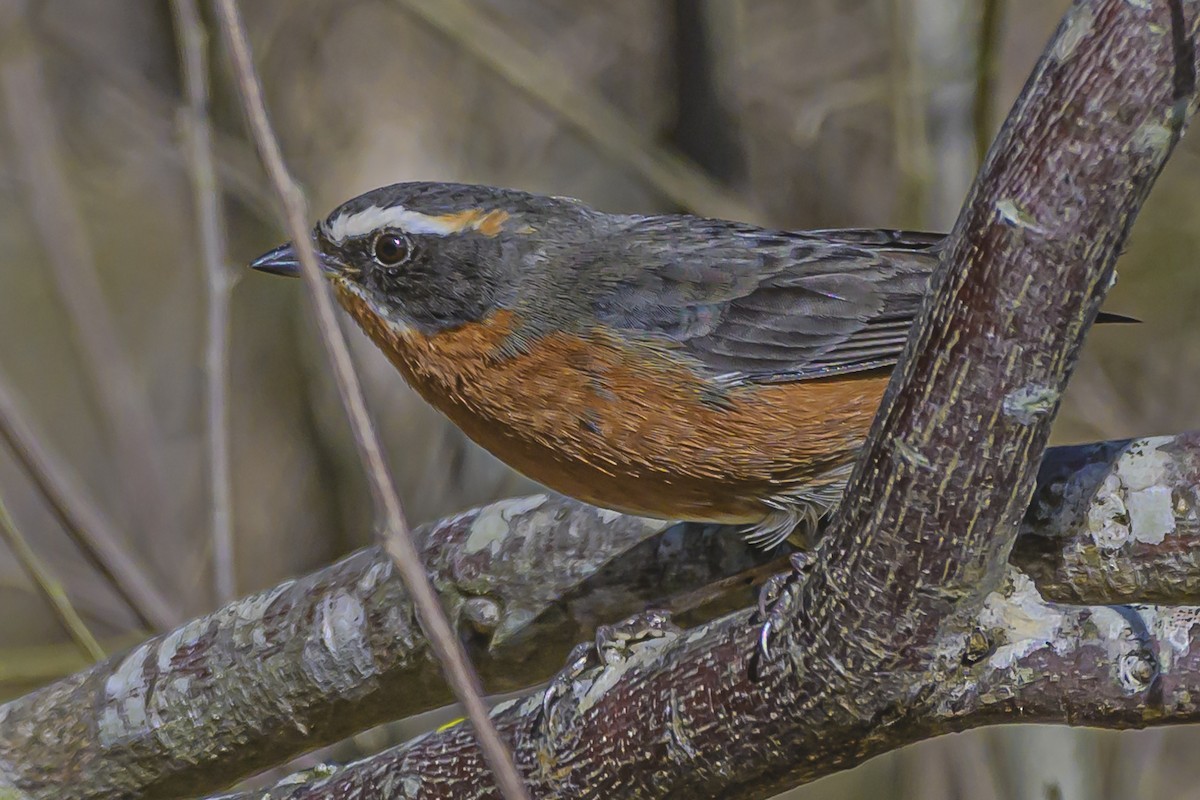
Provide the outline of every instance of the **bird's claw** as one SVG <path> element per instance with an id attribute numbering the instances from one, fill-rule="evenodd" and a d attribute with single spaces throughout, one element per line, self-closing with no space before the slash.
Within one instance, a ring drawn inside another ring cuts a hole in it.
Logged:
<path id="1" fill-rule="evenodd" d="M 790 556 L 791 570 L 773 576 L 766 581 L 760 591 L 758 599 L 758 619 L 762 621 L 758 639 L 758 649 L 761 660 L 765 662 L 771 658 L 770 642 L 773 633 L 780 629 L 788 617 L 795 602 L 799 599 L 804 580 L 810 571 L 813 563 L 813 557 L 811 551 L 797 551 Z"/>

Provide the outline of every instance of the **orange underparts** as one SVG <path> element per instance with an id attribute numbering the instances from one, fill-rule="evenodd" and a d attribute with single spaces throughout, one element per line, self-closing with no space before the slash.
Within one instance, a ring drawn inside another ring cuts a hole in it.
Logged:
<path id="1" fill-rule="evenodd" d="M 510 311 L 430 337 L 391 325 L 376 316 L 365 302 L 343 287 L 338 291 L 340 301 L 426 401 L 442 411 L 472 439 L 521 472 L 555 490 L 603 507 L 649 516 L 732 523 L 761 521 L 769 509 L 765 501 L 805 486 L 819 486 L 830 471 L 851 462 L 868 429 L 887 382 L 887 375 L 872 374 L 774 384 L 723 387 L 702 377 L 677 353 L 629 340 L 614 330 L 597 328 L 587 335 L 553 334 L 536 339 L 519 356 L 497 356 L 518 322 Z"/>

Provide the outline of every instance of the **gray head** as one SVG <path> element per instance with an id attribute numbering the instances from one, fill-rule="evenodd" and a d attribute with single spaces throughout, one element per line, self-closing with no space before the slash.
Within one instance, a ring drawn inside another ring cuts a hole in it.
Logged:
<path id="1" fill-rule="evenodd" d="M 368 192 L 341 205 L 315 227 L 312 235 L 327 276 L 363 299 L 380 315 L 430 334 L 482 318 L 493 310 L 512 301 L 524 271 L 545 258 L 548 249 L 587 237 L 598 214 L 576 201 L 493 187 L 459 184 L 414 182 L 391 185 Z M 276 274 L 299 275 L 298 259 L 289 243 L 273 250 L 252 262 L 252 268 Z"/>

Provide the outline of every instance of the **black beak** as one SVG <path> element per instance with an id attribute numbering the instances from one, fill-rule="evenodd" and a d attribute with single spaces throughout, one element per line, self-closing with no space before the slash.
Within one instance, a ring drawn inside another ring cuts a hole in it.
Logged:
<path id="1" fill-rule="evenodd" d="M 290 277 L 300 277 L 300 263 L 293 247 L 289 242 L 273 249 L 252 261 L 249 266 L 253 269 L 266 273 Z M 324 271 L 328 273 L 337 271 L 332 263 L 318 252 L 319 263 Z"/>
<path id="2" fill-rule="evenodd" d="M 298 277 L 300 273 L 300 263 L 291 244 L 287 243 L 273 249 L 252 261 L 249 266 L 253 269 L 271 274 L 293 277 Z"/>

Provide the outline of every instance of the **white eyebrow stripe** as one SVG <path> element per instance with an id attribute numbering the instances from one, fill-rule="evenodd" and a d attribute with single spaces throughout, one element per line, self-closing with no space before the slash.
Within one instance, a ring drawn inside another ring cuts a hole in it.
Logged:
<path id="1" fill-rule="evenodd" d="M 373 206 L 350 214 L 343 213 L 325 225 L 325 234 L 333 241 L 339 243 L 351 237 L 363 235 L 381 229 L 391 227 L 411 233 L 444 236 L 462 231 L 462 222 L 451 221 L 407 209 L 401 206 L 380 207 Z"/>

